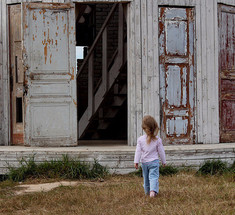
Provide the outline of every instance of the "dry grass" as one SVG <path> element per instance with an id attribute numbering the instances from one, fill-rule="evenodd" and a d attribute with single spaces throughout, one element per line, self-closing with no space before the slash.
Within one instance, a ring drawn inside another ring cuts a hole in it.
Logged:
<path id="1" fill-rule="evenodd" d="M 101 215 L 150 214 L 168 214 L 166 215 L 183 214 L 187 215 L 194 214 L 234 214 L 235 210 L 235 185 L 233 176 L 222 176 L 198 177 L 191 173 L 181 173 L 174 176 L 161 177 L 160 182 L 160 193 L 154 200 L 144 195 L 142 184 L 143 179 L 135 176 L 121 176 L 109 177 L 103 182 L 82 183 L 76 187 L 60 187 L 47 193 L 44 192 L 19 196 L 15 196 L 9 193 L 0 198 L 0 214 L 42 214 L 71 215 L 76 214 L 88 215 L 92 214 L 97 215 Z"/>

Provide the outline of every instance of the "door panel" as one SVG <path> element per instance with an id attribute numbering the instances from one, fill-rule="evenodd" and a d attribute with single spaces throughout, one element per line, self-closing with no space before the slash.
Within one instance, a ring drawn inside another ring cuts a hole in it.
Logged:
<path id="1" fill-rule="evenodd" d="M 9 6 L 9 25 L 10 29 L 9 34 L 10 56 L 10 60 L 11 92 L 11 134 L 12 132 L 11 138 L 12 144 L 24 144 L 24 128 L 23 105 L 24 107 L 22 96 L 23 98 L 23 73 L 22 52 L 21 29 L 21 4 L 16 4 L 18 5 L 13 5 Z"/>
<path id="2" fill-rule="evenodd" d="M 160 87 L 161 109 L 161 135 L 166 143 L 170 144 L 185 143 L 194 143 L 194 102 L 195 97 L 194 74 L 194 14 L 192 8 L 183 8 L 161 7 L 159 9 L 159 45 L 160 67 Z"/>
<path id="3" fill-rule="evenodd" d="M 75 17 L 73 4 L 27 3 L 23 3 L 23 54 L 25 74 L 25 79 L 24 84 L 25 90 L 25 94 L 24 98 L 26 107 L 25 112 L 25 142 L 30 145 L 51 146 L 69 146 L 77 144 L 77 115 L 76 98 L 75 41 Z"/>
<path id="4" fill-rule="evenodd" d="M 219 5 L 218 11 L 219 23 L 219 68 L 220 100 L 220 142 L 235 142 L 235 7 L 222 5 Z"/>

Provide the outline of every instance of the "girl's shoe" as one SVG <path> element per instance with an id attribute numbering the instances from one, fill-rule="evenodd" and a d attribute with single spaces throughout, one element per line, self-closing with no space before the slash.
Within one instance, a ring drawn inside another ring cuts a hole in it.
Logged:
<path id="1" fill-rule="evenodd" d="M 156 197 L 156 195 L 155 191 L 150 191 L 150 197 Z"/>

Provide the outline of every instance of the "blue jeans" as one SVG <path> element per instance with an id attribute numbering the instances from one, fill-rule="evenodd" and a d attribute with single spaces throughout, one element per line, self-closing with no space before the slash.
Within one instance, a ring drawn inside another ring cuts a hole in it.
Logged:
<path id="1" fill-rule="evenodd" d="M 146 194 L 149 194 L 151 190 L 152 191 L 155 191 L 157 194 L 159 191 L 159 180 L 158 182 L 159 176 L 159 160 L 154 160 L 154 161 L 143 163 L 142 162 L 142 167 L 144 182 L 144 189 Z"/>

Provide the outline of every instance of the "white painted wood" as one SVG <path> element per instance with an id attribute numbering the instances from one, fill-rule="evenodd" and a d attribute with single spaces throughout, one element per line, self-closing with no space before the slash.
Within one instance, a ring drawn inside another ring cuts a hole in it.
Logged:
<path id="1" fill-rule="evenodd" d="M 141 62 L 142 64 L 141 41 L 141 27 L 144 27 L 142 26 L 141 25 L 141 1 L 139 0 L 135 0 L 135 22 L 134 20 L 135 28 L 135 75 L 136 81 L 135 85 L 136 91 L 136 129 L 137 135 L 135 138 L 135 144 L 138 137 L 142 135 L 142 126 L 141 128 L 143 113 L 142 94 L 142 79 L 142 74 L 141 67 L 142 69 Z"/>
<path id="2" fill-rule="evenodd" d="M 217 3 L 227 4 L 230 5 L 234 5 L 235 7 L 235 1 L 233 0 L 217 0 Z"/>
<path id="3" fill-rule="evenodd" d="M 134 159 L 135 147 L 122 146 L 121 145 L 109 147 L 99 146 L 94 147 L 90 146 L 85 146 L 61 148 L 20 147 L 0 147 L 0 174 L 4 174 L 8 172 L 7 165 L 18 167 L 19 165 L 19 161 L 23 158 L 26 160 L 33 156 L 36 163 L 40 163 L 44 161 L 57 160 L 62 158 L 66 153 L 70 158 L 91 163 L 96 159 L 101 165 L 107 166 L 111 173 L 115 172 L 126 173 L 134 171 L 133 163 Z M 213 144 L 209 145 L 173 146 L 165 146 L 165 148 L 167 163 L 179 167 L 186 166 L 198 168 L 205 160 L 212 159 L 219 159 L 227 162 L 231 165 L 233 163 L 235 154 L 235 144 Z"/>
<path id="4" fill-rule="evenodd" d="M 149 92 L 149 93 L 147 96 L 148 100 L 147 105 L 148 103 L 148 114 L 154 116 L 155 111 L 154 110 L 154 106 L 156 105 L 155 101 L 154 88 L 154 75 L 155 71 L 153 69 L 153 52 L 154 48 L 153 43 L 153 30 L 156 30 L 154 29 L 153 28 L 153 1 L 147 1 L 147 7 L 146 5 L 147 11 L 146 9 L 147 13 L 147 72 L 147 88 Z"/>
<path id="5" fill-rule="evenodd" d="M 22 24 L 23 34 L 23 54 L 25 71 L 25 77 L 28 88 L 25 95 L 25 103 L 26 107 L 25 114 L 25 144 L 29 145 L 48 146 L 70 146 L 77 144 L 77 107 L 76 97 L 75 40 L 75 18 L 74 5 L 61 5 L 54 14 L 50 11 L 56 10 L 41 3 L 25 3 L 23 6 L 23 20 Z M 46 88 L 46 90 L 39 94 L 33 90 L 38 84 L 42 88 Z M 42 76 L 47 75 L 53 76 L 56 74 L 61 78 L 55 79 L 49 78 L 45 80 Z M 42 15 L 37 9 L 44 6 L 46 16 Z M 43 31 L 43 34 L 34 36 L 37 30 Z M 68 86 L 68 90 L 63 90 L 58 85 Z M 56 45 L 52 46 L 53 40 Z M 54 91 L 48 90 L 53 88 Z M 37 17 L 32 19 L 32 16 Z M 38 58 L 38 61 L 33 60 Z M 43 19 L 45 23 L 43 25 Z"/>
<path id="6" fill-rule="evenodd" d="M 213 84 L 214 86 L 213 80 L 214 68 L 214 33 L 215 33 L 213 28 L 214 24 L 213 13 L 213 0 L 207 0 L 206 3 L 206 20 L 207 26 L 206 31 L 207 49 L 206 47 L 207 61 L 206 70 L 205 70 L 207 74 L 207 85 L 208 83 L 207 92 L 207 98 L 208 104 L 207 111 L 208 121 L 206 122 L 208 130 L 207 137 L 207 142 L 211 144 L 212 138 L 212 126 L 213 120 L 212 122 L 213 116 L 213 109 L 216 107 L 212 106 L 213 104 L 213 100 L 215 99 L 213 96 Z"/>
<path id="7" fill-rule="evenodd" d="M 202 119 L 203 108 L 202 103 L 203 105 L 202 98 L 202 56 L 202 49 L 201 45 L 202 41 L 201 32 L 201 13 L 200 1 L 197 1 L 196 4 L 196 10 L 195 8 L 196 16 L 195 28 L 196 36 L 195 46 L 196 62 L 195 60 L 196 76 L 197 80 L 195 84 L 196 84 L 196 90 L 197 94 L 195 107 L 196 107 L 196 118 L 195 122 L 196 126 L 195 126 L 197 137 L 195 138 L 197 138 L 196 142 L 198 143 L 202 143 L 203 141 L 203 117 Z"/>
<path id="8" fill-rule="evenodd" d="M 158 5 L 162 5 L 177 6 L 194 6 L 196 5 L 195 0 L 158 0 Z M 200 1 L 202 0 L 198 0 Z"/>
<path id="9" fill-rule="evenodd" d="M 159 100 L 160 94 L 160 89 L 159 82 L 160 84 L 159 75 L 160 75 L 159 68 L 159 61 L 158 48 L 155 47 L 158 47 L 158 6 L 157 1 L 153 1 L 152 8 L 153 23 L 152 25 L 153 41 L 152 45 L 153 53 L 153 78 L 152 82 L 153 100 L 153 115 L 155 118 L 159 126 L 160 126 L 160 98 Z"/>
<path id="10" fill-rule="evenodd" d="M 3 145 L 7 145 L 9 144 L 10 126 L 10 122 L 9 124 L 10 119 L 10 115 L 9 92 L 10 92 L 9 88 L 9 84 L 8 65 L 8 52 L 9 54 L 8 47 L 8 35 L 7 10 L 7 6 L 5 0 L 3 0 L 2 3 L 2 24 L 1 22 L 2 28 L 2 59 L 3 63 L 2 68 L 3 73 L 2 76 L 3 86 L 2 90 L 3 94 L 3 119 L 2 123 Z"/>
<path id="11" fill-rule="evenodd" d="M 213 96 L 214 100 L 213 101 L 214 103 L 212 109 L 212 141 L 210 142 L 215 143 L 219 143 L 220 136 L 218 135 L 220 134 L 219 129 L 219 63 L 218 59 L 219 53 L 219 48 L 218 26 L 218 5 L 214 0 L 213 5 L 213 10 L 214 24 L 213 29 L 214 27 L 214 72 L 211 74 L 214 74 L 213 83 L 213 91 L 212 91 L 214 95 Z M 235 0 L 234 0 L 234 4 L 235 2 Z"/>
<path id="12" fill-rule="evenodd" d="M 136 122 L 136 92 L 135 85 L 136 87 L 135 72 L 135 23 L 134 25 L 135 19 L 135 3 L 133 2 L 127 6 L 127 36 L 128 34 L 127 41 L 127 52 L 128 60 L 128 72 L 127 76 L 128 78 L 128 134 L 128 145 L 132 146 L 136 144 L 136 135 L 137 137 L 136 130 L 137 127 Z"/>
<path id="13" fill-rule="evenodd" d="M 150 101 L 149 94 L 148 73 L 147 67 L 148 59 L 147 52 L 148 54 L 148 42 L 149 44 L 148 38 L 148 34 L 147 29 L 150 24 L 152 24 L 147 21 L 147 1 L 145 0 L 141 0 L 141 7 L 140 9 L 141 13 L 140 18 L 141 16 L 140 24 L 141 22 L 141 56 L 142 54 L 141 61 L 142 77 L 142 99 L 143 107 L 142 105 L 143 111 L 143 116 L 149 114 L 149 99 Z"/>
<path id="14" fill-rule="evenodd" d="M 207 110 L 207 97 L 208 99 L 207 90 L 207 79 L 206 72 L 205 72 L 207 68 L 206 69 L 207 61 L 207 54 L 206 56 L 207 43 L 206 39 L 207 39 L 206 31 L 207 27 L 206 22 L 206 0 L 201 0 L 201 27 L 200 31 L 201 33 L 201 38 L 203 38 L 201 45 L 202 49 L 201 60 L 202 58 L 202 87 L 201 85 L 202 93 L 202 104 L 203 108 L 202 113 L 203 125 L 203 142 L 204 144 L 207 140 L 206 138 L 208 131 L 208 130 L 207 126 L 204 126 L 208 121 Z"/>
<path id="15" fill-rule="evenodd" d="M 113 2 L 111 3 L 116 2 L 125 2 L 123 3 L 129 2 L 136 1 L 134 0 L 73 0 L 73 2 L 78 2 L 79 3 L 83 2 L 92 3 L 106 3 Z"/>

